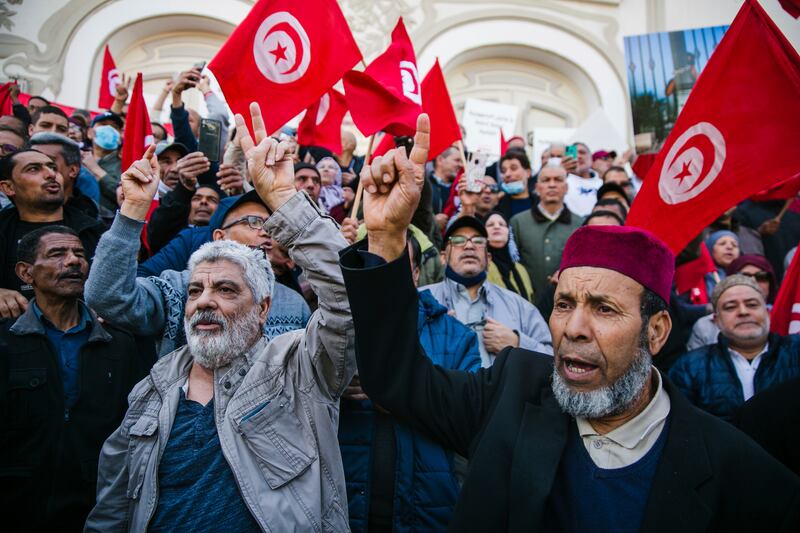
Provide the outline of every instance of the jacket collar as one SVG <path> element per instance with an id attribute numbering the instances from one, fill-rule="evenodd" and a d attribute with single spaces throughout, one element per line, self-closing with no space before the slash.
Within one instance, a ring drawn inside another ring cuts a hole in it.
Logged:
<path id="1" fill-rule="evenodd" d="M 552 222 L 557 222 L 565 224 L 570 224 L 572 219 L 572 214 L 565 204 L 559 216 Z M 544 216 L 540 211 L 537 204 L 531 207 L 531 212 L 534 219 L 538 223 L 544 223 L 551 222 L 551 220 Z"/>
<path id="2" fill-rule="evenodd" d="M 9 331 L 16 335 L 46 335 L 45 328 L 36 314 L 34 307 L 35 299 L 32 299 L 29 303 L 27 310 L 23 313 L 11 327 Z M 103 327 L 98 319 L 97 315 L 83 302 L 79 300 L 79 304 L 85 308 L 89 312 L 92 324 L 90 334 L 87 342 L 110 342 L 113 338 Z"/>
<path id="3" fill-rule="evenodd" d="M 663 385 L 670 398 L 671 406 L 669 434 L 656 471 L 641 527 L 642 531 L 666 531 L 707 530 L 714 513 L 699 494 L 698 487 L 714 475 L 704 437 L 704 430 L 698 422 L 701 415 L 668 379 L 664 376 Z"/>
<path id="4" fill-rule="evenodd" d="M 173 387 L 182 385 L 187 379 L 193 360 L 187 344 L 171 353 L 159 359 L 151 369 L 150 374 L 154 387 L 163 398 Z M 269 341 L 263 335 L 252 347 L 243 354 L 233 359 L 229 365 L 214 370 L 214 380 L 219 383 L 230 381 L 233 385 L 231 391 L 235 390 L 249 370 L 256 356 L 263 351 Z M 239 372 L 242 368 L 246 369 L 243 376 Z"/>
<path id="5" fill-rule="evenodd" d="M 569 424 L 575 422 L 561 410 L 553 395 L 549 383 L 542 387 L 540 397 L 528 400 L 525 405 L 521 424 L 514 448 L 511 469 L 508 531 L 535 531 L 541 527 L 547 503 L 567 440 Z"/>
<path id="6" fill-rule="evenodd" d="M 702 428 L 698 423 L 698 413 L 667 378 L 663 377 L 663 386 L 670 399 L 671 407 L 667 440 L 659 462 L 645 509 L 641 531 L 666 531 L 705 530 L 713 517 L 713 513 L 696 489 L 713 475 Z M 526 402 L 520 429 L 513 453 L 511 475 L 509 531 L 534 531 L 541 526 L 548 499 L 568 437 L 569 424 L 575 423 L 572 418 L 562 412 L 552 393 L 551 386 L 543 386 L 538 402 L 533 398 Z"/>

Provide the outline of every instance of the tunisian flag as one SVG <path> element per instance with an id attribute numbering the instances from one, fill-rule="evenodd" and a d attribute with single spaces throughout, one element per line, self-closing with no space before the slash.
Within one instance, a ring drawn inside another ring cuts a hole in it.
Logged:
<path id="1" fill-rule="evenodd" d="M 361 59 L 361 54 L 336 0 L 261 0 L 255 4 L 246 18 L 240 23 L 208 66 L 216 76 L 228 104 L 234 112 L 242 115 L 250 127 L 249 103 L 259 102 L 268 132 L 274 132 L 295 116 L 315 103 L 349 70 Z"/>
<path id="2" fill-rule="evenodd" d="M 800 252 L 796 252 L 790 265 L 784 276 L 783 282 L 777 295 L 771 314 L 771 331 L 780 335 L 795 334 L 800 333 Z"/>
<path id="3" fill-rule="evenodd" d="M 336 90 L 332 89 L 321 97 L 319 101 L 307 109 L 304 117 L 299 124 L 297 135 L 297 143 L 304 146 L 317 146 L 326 148 L 337 154 L 341 153 L 341 127 L 344 117 L 347 112 L 347 106 L 344 96 Z"/>
<path id="4" fill-rule="evenodd" d="M 800 57 L 755 0 L 746 0 L 697 81 L 685 105 L 636 198 L 627 220 L 628 225 L 644 228 L 659 236 L 676 254 L 707 225 L 727 209 L 744 199 L 800 173 L 800 150 L 775 150 L 775 146 L 783 146 L 788 139 L 800 139 Z"/>
<path id="5" fill-rule="evenodd" d="M 11 92 L 12 86 L 16 85 L 16 81 L 13 81 L 0 85 L 0 115 L 13 115 L 13 102 L 11 98 Z"/>
<path id="6" fill-rule="evenodd" d="M 345 74 L 343 80 L 347 102 L 354 123 L 366 137 L 382 130 L 394 136 L 411 136 L 415 135 L 417 118 L 422 112 L 422 97 L 414 50 L 401 17 L 392 33 L 392 42 L 384 53 L 376 58 L 363 72 L 351 71 Z"/>
<path id="7" fill-rule="evenodd" d="M 108 45 L 105 47 L 102 71 L 99 86 L 98 108 L 103 109 L 108 109 L 112 107 L 115 99 L 117 85 L 121 82 L 119 71 L 117 69 Z"/>
<path id="8" fill-rule="evenodd" d="M 136 160 L 141 158 L 148 146 L 154 142 L 149 116 L 142 92 L 142 73 L 137 73 L 129 105 L 123 139 L 121 154 L 121 167 L 124 173 Z"/>
<path id="9" fill-rule="evenodd" d="M 446 149 L 462 138 L 460 129 L 440 65 L 437 58 L 434 64 L 421 83 L 422 105 L 424 112 L 429 115 L 430 123 L 430 141 L 429 160 L 433 160 Z"/>

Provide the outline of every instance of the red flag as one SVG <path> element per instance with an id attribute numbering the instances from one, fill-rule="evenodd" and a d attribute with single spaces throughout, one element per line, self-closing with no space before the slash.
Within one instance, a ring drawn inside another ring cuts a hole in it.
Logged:
<path id="1" fill-rule="evenodd" d="M 107 109 L 111 108 L 114 102 L 116 93 L 116 87 L 121 81 L 119 72 L 117 69 L 108 45 L 105 46 L 103 64 L 99 86 L 98 108 L 103 109 Z"/>
<path id="2" fill-rule="evenodd" d="M 705 283 L 705 274 L 716 271 L 716 267 L 710 254 L 705 244 L 700 242 L 700 256 L 696 259 L 683 264 L 677 267 L 675 273 L 675 281 L 677 293 L 682 294 L 688 292 L 690 293 L 690 298 L 693 304 L 704 304 L 709 302 L 708 296 Z"/>
<path id="3" fill-rule="evenodd" d="M 384 133 L 378 145 L 374 148 L 372 153 L 370 157 L 369 163 L 377 156 L 383 155 L 391 149 L 397 147 L 394 141 L 394 137 L 390 134 Z"/>
<path id="4" fill-rule="evenodd" d="M 344 96 L 336 90 L 332 89 L 321 97 L 319 101 L 307 109 L 304 117 L 299 124 L 297 134 L 297 140 L 300 145 L 307 146 L 317 146 L 326 148 L 337 154 L 341 153 L 341 127 L 343 119 L 348 110 Z"/>
<path id="5" fill-rule="evenodd" d="M 429 160 L 433 160 L 446 149 L 462 138 L 460 129 L 440 65 L 437 58 L 434 64 L 421 83 L 421 90 L 423 106 L 423 110 L 429 115 L 431 127 L 430 132 L 430 141 Z"/>
<path id="6" fill-rule="evenodd" d="M 128 109 L 121 153 L 121 167 L 124 173 L 136 160 L 141 158 L 148 146 L 153 143 L 153 136 L 149 116 L 142 92 L 142 73 L 137 73 Z"/>
<path id="7" fill-rule="evenodd" d="M 500 155 L 501 157 L 505 154 L 508 149 L 508 140 L 506 140 L 502 128 L 500 130 Z"/>
<path id="8" fill-rule="evenodd" d="M 645 153 L 637 155 L 633 164 L 632 165 L 632 169 L 635 174 L 640 180 L 644 180 L 658 157 L 658 152 L 654 153 Z"/>
<path id="9" fill-rule="evenodd" d="M 249 103 L 254 101 L 260 104 L 268 131 L 274 132 L 295 116 L 315 103 L 350 69 L 361 59 L 361 55 L 340 8 L 335 0 L 259 0 L 242 23 L 240 23 L 207 67 L 214 72 L 228 104 L 235 113 L 241 114 L 250 125 Z"/>
<path id="10" fill-rule="evenodd" d="M 16 81 L 11 81 L 0 86 L 0 116 L 5 115 L 13 115 L 13 102 L 11 98 L 11 92 L 12 86 L 16 85 Z"/>
<path id="11" fill-rule="evenodd" d="M 793 198 L 800 193 L 800 176 L 796 176 L 773 187 L 759 193 L 750 198 L 755 201 L 784 200 Z"/>
<path id="12" fill-rule="evenodd" d="M 780 335 L 795 334 L 800 333 L 800 252 L 796 252 L 788 269 L 784 275 L 784 279 L 776 298 L 771 314 L 771 331 Z"/>
<path id="13" fill-rule="evenodd" d="M 354 123 L 363 134 L 367 136 L 381 130 L 396 136 L 414 136 L 417 118 L 422 111 L 422 97 L 414 50 L 401 17 L 392 33 L 392 42 L 385 52 L 374 60 L 363 72 L 351 71 L 345 74 L 343 79 L 348 106 Z"/>
<path id="14" fill-rule="evenodd" d="M 800 18 L 800 0 L 778 0 L 783 8 L 788 13 L 794 18 Z"/>
<path id="15" fill-rule="evenodd" d="M 800 173 L 800 150 L 774 150 L 788 139 L 800 138 L 800 57 L 755 0 L 746 0 L 698 79 L 686 103 L 634 203 L 627 220 L 628 225 L 641 227 L 657 234 L 676 254 L 705 227 L 727 209 L 748 197 Z M 774 154 L 768 158 L 752 156 L 766 153 Z"/>

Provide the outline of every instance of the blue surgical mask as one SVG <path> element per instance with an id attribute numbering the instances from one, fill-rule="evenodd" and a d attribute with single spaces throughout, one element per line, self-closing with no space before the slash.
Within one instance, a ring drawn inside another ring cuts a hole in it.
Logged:
<path id="1" fill-rule="evenodd" d="M 94 144 L 105 150 L 115 150 L 119 147 L 120 139 L 120 133 L 113 127 L 109 125 L 103 125 L 95 128 Z"/>
<path id="2" fill-rule="evenodd" d="M 525 185 L 523 181 L 516 181 L 512 182 L 503 182 L 501 185 L 502 190 L 507 194 L 513 196 L 522 193 L 525 189 Z"/>

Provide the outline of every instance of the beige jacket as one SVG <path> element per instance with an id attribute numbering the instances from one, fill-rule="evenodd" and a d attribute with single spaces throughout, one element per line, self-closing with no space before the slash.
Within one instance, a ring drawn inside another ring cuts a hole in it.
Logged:
<path id="1" fill-rule="evenodd" d="M 303 269 L 320 302 L 305 330 L 289 332 L 269 341 L 262 338 L 248 352 L 214 373 L 215 414 L 223 454 L 232 470 L 245 503 L 264 531 L 348 531 L 347 495 L 337 438 L 339 398 L 355 371 L 354 335 L 349 305 L 338 263 L 338 251 L 347 245 L 333 220 L 323 215 L 305 193 L 299 193 L 269 217 L 268 230 L 272 237 L 289 249 L 290 255 Z M 86 531 L 145 531 L 158 502 L 158 464 L 167 442 L 178 404 L 180 387 L 186 381 L 192 360 L 186 346 L 159 360 L 146 378 L 129 395 L 129 408 L 120 427 L 109 438 L 102 449 L 99 466 L 97 502 L 87 521 Z"/>

